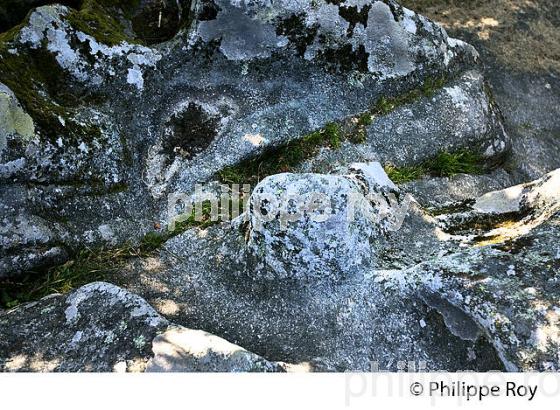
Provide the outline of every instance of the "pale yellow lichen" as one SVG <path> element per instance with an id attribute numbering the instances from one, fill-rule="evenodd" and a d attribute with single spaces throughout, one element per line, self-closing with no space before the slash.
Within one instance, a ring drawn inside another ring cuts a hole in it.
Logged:
<path id="1" fill-rule="evenodd" d="M 35 135 L 35 128 L 32 118 L 23 109 L 19 104 L 16 99 L 9 91 L 0 89 L 0 152 L 6 147 L 6 137 L 10 135 L 17 135 L 26 140 L 30 140 Z"/>

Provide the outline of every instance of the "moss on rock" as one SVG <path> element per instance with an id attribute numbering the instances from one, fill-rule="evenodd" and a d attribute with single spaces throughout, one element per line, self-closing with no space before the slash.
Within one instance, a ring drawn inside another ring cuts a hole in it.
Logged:
<path id="1" fill-rule="evenodd" d="M 80 90 L 70 87 L 71 82 L 68 74 L 61 68 L 53 54 L 42 48 L 21 50 L 17 48 L 16 39 L 21 30 L 28 23 L 27 21 L 0 35 L 0 82 L 6 85 L 15 95 L 19 102 L 34 121 L 40 134 L 53 141 L 62 134 L 86 141 L 94 140 L 102 134 L 97 126 L 80 123 L 74 119 L 83 96 Z"/>
<path id="2" fill-rule="evenodd" d="M 83 32 L 93 37 L 100 42 L 109 45 L 116 45 L 122 43 L 123 41 L 131 43 L 141 43 L 141 40 L 137 39 L 130 30 L 126 30 L 125 20 L 131 17 L 132 10 L 139 5 L 139 0 L 84 0 L 80 10 L 73 10 L 68 16 L 68 20 L 75 29 Z"/>
<path id="3" fill-rule="evenodd" d="M 321 147 L 329 147 L 335 149 L 339 147 L 342 139 L 341 130 L 339 125 L 335 123 L 331 123 L 326 125 L 324 129 L 308 134 L 301 138 L 287 143 L 283 145 L 269 150 L 260 156 L 243 161 L 235 166 L 227 167 L 218 173 L 218 179 L 225 183 L 246 184 L 256 185 L 262 179 L 270 175 L 285 172 L 290 172 L 294 167 L 316 154 Z"/>

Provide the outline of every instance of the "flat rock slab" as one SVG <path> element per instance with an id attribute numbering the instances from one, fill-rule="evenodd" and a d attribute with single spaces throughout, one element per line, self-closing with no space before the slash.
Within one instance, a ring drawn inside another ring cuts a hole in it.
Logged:
<path id="1" fill-rule="evenodd" d="M 157 333 L 167 328 L 168 322 L 139 297 L 108 283 L 97 282 L 85 286 L 66 296 L 54 295 L 0 314 L 0 371 L 131 371 L 144 369 L 147 361 L 152 355 L 151 342 Z"/>
<path id="2" fill-rule="evenodd" d="M 271 362 L 223 339 L 203 331 L 189 329 L 171 324 L 161 316 L 140 297 L 109 283 L 95 282 L 80 288 L 68 295 L 53 295 L 8 311 L 0 311 L 0 372 L 19 372 L 23 371 L 44 372 L 192 372 L 196 371 L 215 372 L 282 372 L 296 368 L 288 364 Z"/>

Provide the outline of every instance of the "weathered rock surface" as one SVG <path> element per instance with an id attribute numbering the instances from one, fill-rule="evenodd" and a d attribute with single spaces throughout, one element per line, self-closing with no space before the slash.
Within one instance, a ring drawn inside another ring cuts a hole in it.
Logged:
<path id="1" fill-rule="evenodd" d="M 459 213 L 439 216 L 443 224 L 443 230 L 450 233 L 452 239 L 476 245 L 434 262 L 427 262 L 411 269 L 411 283 L 423 282 L 430 278 L 425 292 L 446 300 L 466 313 L 475 321 L 495 347 L 507 369 L 512 371 L 543 370 L 559 370 L 558 306 L 560 249 L 558 244 L 560 200 L 560 170 L 556 170 L 533 182 L 486 194 L 478 198 Z"/>
<path id="2" fill-rule="evenodd" d="M 206 332 L 172 327 L 141 298 L 107 283 L 90 284 L 67 296 L 55 296 L 0 314 L 4 345 L 0 345 L 3 370 L 142 370 L 147 366 L 148 371 L 290 371 L 290 365 L 274 362 L 308 363 L 307 368 L 314 371 L 389 369 L 402 369 L 402 363 L 414 361 L 420 369 L 475 370 L 558 370 L 558 287 L 556 283 L 560 256 L 558 245 L 560 194 L 557 171 L 533 183 L 483 195 L 470 204 L 470 210 L 444 215 L 433 221 L 433 229 L 446 234 L 447 254 L 401 270 L 376 269 L 379 263 L 350 277 L 336 277 L 336 281 L 310 277 L 304 282 L 285 281 L 280 277 L 255 277 L 247 261 L 244 235 L 235 225 L 225 224 L 204 231 L 190 230 L 168 242 L 157 263 L 150 262 L 151 269 L 142 268 L 142 260 L 124 279 L 126 286 L 150 299 L 154 306 L 177 323 L 215 333 L 265 356 L 267 360 Z M 504 222 L 503 215 L 516 220 L 515 225 L 493 227 Z M 355 163 L 354 172 L 368 167 Z M 493 238 L 494 244 L 484 244 L 485 237 Z M 146 347 L 153 338 L 153 353 Z M 472 229 L 470 236 L 459 230 Z M 478 246 L 456 246 L 470 242 Z"/>
<path id="3" fill-rule="evenodd" d="M 560 91 L 558 33 L 556 29 L 560 23 L 560 17 L 554 0 L 538 0 L 527 3 L 521 0 L 498 0 L 492 3 L 482 1 L 465 8 L 459 2 L 451 6 L 447 0 L 402 0 L 401 4 L 411 8 L 442 24 L 450 35 L 462 39 L 475 46 L 484 62 L 484 75 L 491 90 L 494 100 L 503 114 L 503 124 L 511 140 L 512 151 L 507 157 L 505 167 L 510 182 L 502 182 L 504 178 L 498 178 L 500 186 L 492 186 L 482 192 L 502 188 L 536 179 L 560 167 L 560 156 L 557 138 L 560 133 Z M 445 181 L 439 191 L 444 191 L 448 185 L 450 192 L 457 192 L 462 186 Z M 481 23 L 490 16 L 500 23 L 492 26 Z"/>
<path id="4" fill-rule="evenodd" d="M 432 97 L 424 99 L 414 104 L 398 108 L 388 115 L 376 121 L 367 129 L 368 137 L 367 143 L 371 145 L 371 150 L 379 154 L 379 159 L 383 162 L 390 161 L 399 166 L 414 164 L 433 157 L 434 152 L 451 151 L 466 147 L 495 160 L 509 151 L 510 142 L 497 114 L 494 110 L 489 96 L 485 90 L 482 75 L 478 72 L 468 71 L 456 80 L 449 83 Z"/>
<path id="5" fill-rule="evenodd" d="M 274 248 L 263 254 L 265 258 L 275 257 L 273 266 L 267 265 L 269 275 L 256 275 L 253 263 L 254 251 L 245 244 L 245 234 L 234 225 L 225 224 L 203 231 L 191 230 L 166 242 L 157 267 L 144 274 L 141 267 L 134 269 L 126 281 L 132 290 L 141 294 L 155 305 L 164 309 L 172 299 L 173 312 L 168 312 L 177 322 L 189 327 L 201 328 L 221 336 L 269 359 L 294 363 L 309 362 L 315 371 L 367 370 L 376 365 L 381 368 L 396 369 L 399 361 L 419 361 L 426 369 L 488 369 L 502 366 L 495 354 L 483 340 L 464 340 L 452 334 L 429 310 L 420 298 L 402 294 L 377 282 L 374 269 L 378 265 L 373 244 L 369 249 L 369 261 L 350 275 L 340 274 L 340 267 L 323 263 L 322 275 L 313 275 L 313 266 L 294 273 L 292 261 L 304 257 L 309 250 L 324 245 L 325 238 L 331 238 L 334 247 L 344 247 L 344 237 L 329 237 L 330 222 L 310 226 L 309 232 L 300 226 L 309 222 L 294 221 L 285 234 L 286 238 L 297 234 L 311 242 L 305 247 L 294 247 L 290 258 L 289 242 L 276 244 Z M 277 193 L 275 182 L 281 180 L 283 190 L 301 193 L 301 187 L 330 187 L 338 178 L 307 174 L 293 176 L 279 175 L 280 180 L 264 180 L 261 185 Z M 394 189 L 384 174 L 368 173 L 374 165 L 356 164 L 351 167 L 371 189 L 384 187 Z M 263 225 L 256 232 L 264 237 L 279 238 L 277 222 Z M 384 220 L 368 220 L 374 230 L 369 235 L 373 243 L 381 234 Z M 396 200 L 386 205 L 388 214 L 401 204 Z M 276 274 L 281 269 L 287 269 L 291 276 Z M 262 195 L 258 187 L 253 196 Z M 422 219 L 416 213 L 410 219 Z M 297 266 L 308 266 L 301 261 Z M 314 235 L 304 236 L 314 230 Z M 347 182 L 347 177 L 338 177 Z"/>
<path id="6" fill-rule="evenodd" d="M 97 372 L 184 371 L 284 371 L 289 365 L 269 362 L 258 356 L 206 332 L 171 325 L 141 298 L 111 284 L 96 282 L 80 288 L 66 296 L 54 295 L 9 311 L 0 312 L 0 371 L 52 371 L 75 372 L 80 371 Z"/>
<path id="7" fill-rule="evenodd" d="M 141 298 L 111 284 L 100 282 L 96 282 L 85 286 L 66 296 L 54 295 L 0 314 L 0 371 L 113 371 L 142 370 L 151 356 L 151 340 L 168 325 L 167 320 L 162 317 Z"/>
<path id="8" fill-rule="evenodd" d="M 6 226 L 17 226 L 20 220 L 41 222 L 32 228 L 44 232 L 42 243 L 33 243 L 31 236 L 16 248 L 1 251 L 1 278 L 17 277 L 30 269 L 48 265 L 83 246 L 113 246 L 128 240 L 137 241 L 157 223 L 167 222 L 166 195 L 177 190 L 191 194 L 196 183 L 211 181 L 220 169 L 320 128 L 333 121 L 341 121 L 370 109 L 383 96 L 398 96 L 436 77 L 448 77 L 456 96 L 443 92 L 442 96 L 416 103 L 410 110 L 403 108 L 371 130 L 372 145 L 354 145 L 340 150 L 344 167 L 357 160 L 422 160 L 434 147 L 434 141 L 412 144 L 402 152 L 394 148 L 396 142 L 423 127 L 413 125 L 421 116 L 437 140 L 436 148 L 448 149 L 473 145 L 482 150 L 497 147 L 490 157 L 499 157 L 509 145 L 483 90 L 481 76 L 476 73 L 478 56 L 471 46 L 448 37 L 444 30 L 423 17 L 392 2 L 375 1 L 334 4 L 327 2 L 236 2 L 193 1 L 190 8 L 180 1 L 177 18 L 169 9 L 163 17 L 170 32 L 161 32 L 161 40 L 178 31 L 171 41 L 151 46 L 136 44 L 140 39 L 153 40 L 152 34 L 138 32 L 138 19 L 154 20 L 153 8 L 148 0 L 126 14 L 118 3 L 83 4 L 81 12 L 59 5 L 36 8 L 20 26 L 3 35 L 0 44 L 0 81 L 34 123 L 33 136 L 8 135 L 0 154 L 0 176 L 7 187 L 0 195 Z M 408 121 L 411 125 L 393 138 L 387 138 L 397 121 Z M 354 157 L 355 148 L 369 152 L 373 158 Z M 448 110 L 439 110 L 452 98 L 456 103 Z M 8 233 L 2 240 L 14 242 Z M 445 123 L 452 121 L 453 134 Z"/>
<path id="9" fill-rule="evenodd" d="M 313 371 L 332 371 L 416 368 L 430 370 L 559 370 L 558 300 L 560 183 L 557 168 L 557 142 L 541 138 L 544 129 L 557 130 L 547 117 L 526 108 L 527 95 L 519 106 L 508 106 L 508 130 L 482 74 L 478 53 L 469 44 L 450 38 L 441 27 L 392 1 L 264 1 L 204 0 L 177 2 L 161 17 L 166 29 L 161 30 L 156 3 L 143 0 L 127 12 L 119 2 L 85 2 L 79 11 L 59 4 L 37 8 L 18 26 L 0 36 L 0 280 L 13 279 L 65 261 L 76 249 L 134 242 L 169 222 L 167 195 L 177 192 L 191 195 L 197 183 L 216 183 L 220 170 L 256 157 L 334 123 L 362 127 L 364 140 L 338 137 L 288 172 L 269 176 L 256 185 L 244 216 L 206 229 L 190 229 L 170 239 L 153 256 L 133 259 L 126 271 L 115 274 L 126 290 L 104 283 L 92 283 L 66 296 L 56 295 L 0 314 L 0 370 L 56 371 L 290 371 L 295 363 Z M 376 160 L 404 167 L 424 162 L 439 152 L 467 149 L 484 157 L 486 174 L 423 179 L 395 187 Z M 535 116 L 536 133 L 519 134 L 527 115 Z M 316 193 L 329 198 L 329 219 L 317 206 Z M 517 95 L 505 82 L 498 103 Z M 539 180 L 511 187 L 530 177 Z M 523 154 L 534 144 L 525 164 Z M 270 212 L 276 202 L 281 215 Z M 349 209 L 353 196 L 358 206 Z"/>

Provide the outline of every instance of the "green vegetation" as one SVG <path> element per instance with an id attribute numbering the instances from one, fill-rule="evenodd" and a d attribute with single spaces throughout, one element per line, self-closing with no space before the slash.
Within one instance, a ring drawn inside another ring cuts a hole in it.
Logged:
<path id="1" fill-rule="evenodd" d="M 364 113 L 358 117 L 358 125 L 361 126 L 368 126 L 372 124 L 373 122 L 373 118 L 371 113 L 369 112 L 365 112 L 367 113 Z"/>
<path id="2" fill-rule="evenodd" d="M 61 69 L 54 55 L 42 48 L 26 50 L 17 54 L 10 52 L 14 45 L 14 41 L 22 28 L 28 20 L 0 35 L 0 81 L 11 89 L 28 114 L 32 117 L 37 129 L 41 134 L 54 140 L 62 133 L 86 142 L 95 140 L 102 135 L 98 126 L 79 123 L 73 119 L 81 102 L 85 100 L 93 102 L 100 96 L 81 95 L 79 90 L 71 89 L 66 85 L 70 83 L 69 75 Z M 132 42 L 136 41 L 125 33 L 125 28 L 117 18 L 115 8 L 119 9 L 126 15 L 140 0 L 84 0 L 79 11 L 72 8 L 67 18 L 73 27 L 95 37 L 98 41 L 111 45 L 124 41 Z"/>
<path id="3" fill-rule="evenodd" d="M 343 136 L 339 124 L 331 123 L 326 125 L 324 129 L 307 135 L 300 139 L 292 141 L 284 145 L 277 147 L 266 152 L 261 156 L 243 161 L 235 166 L 227 167 L 218 173 L 218 177 L 223 183 L 238 184 L 249 184 L 254 185 L 267 176 L 285 172 L 290 172 L 293 168 L 318 152 L 321 147 L 330 147 L 334 149 L 338 148 L 343 140 Z"/>
<path id="4" fill-rule="evenodd" d="M 398 184 L 409 182 L 420 178 L 425 175 L 430 175 L 438 177 L 450 177 L 461 173 L 470 174 L 478 174 L 484 171 L 483 159 L 479 154 L 464 149 L 450 153 L 446 151 L 441 152 L 433 158 L 425 161 L 421 164 L 417 165 L 401 167 L 396 167 L 390 164 L 385 166 L 385 170 L 392 181 Z"/>
<path id="5" fill-rule="evenodd" d="M 11 308 L 20 304 L 36 300 L 54 293 L 66 293 L 78 287 L 94 281 L 114 279 L 114 274 L 125 267 L 127 262 L 133 258 L 150 256 L 155 252 L 169 239 L 189 229 L 196 227 L 204 229 L 220 221 L 211 221 L 211 210 L 210 201 L 202 203 L 202 220 L 196 221 L 194 209 L 189 218 L 177 224 L 175 230 L 170 232 L 148 232 L 137 245 L 127 243 L 115 249 L 94 249 L 86 248 L 75 253 L 71 259 L 62 265 L 52 267 L 43 271 L 29 272 L 20 279 L 0 283 L 0 308 Z"/>
<path id="6" fill-rule="evenodd" d="M 426 162 L 425 166 L 431 175 L 442 177 L 447 176 L 453 176 L 460 173 L 471 174 L 478 174 L 482 172 L 482 166 L 483 162 L 481 156 L 474 153 L 468 150 L 464 149 L 451 153 L 445 151 L 440 153 L 434 158 Z"/>
<path id="7" fill-rule="evenodd" d="M 26 302 L 33 301 L 54 293 L 66 293 L 75 288 L 97 280 L 103 280 L 110 274 L 122 268 L 126 259 L 138 255 L 133 248 L 128 246 L 114 250 L 95 250 L 85 249 L 79 252 L 70 260 L 62 265 L 50 268 L 43 272 L 29 272 L 20 279 L 0 284 L 0 306 L 4 308 L 10 308 Z"/>
<path id="8" fill-rule="evenodd" d="M 400 184 L 408 182 L 419 179 L 426 174 L 425 170 L 421 165 L 415 166 L 411 166 L 397 167 L 389 164 L 384 167 L 385 171 L 390 179 L 396 184 Z"/>
<path id="9" fill-rule="evenodd" d="M 128 14 L 139 4 L 139 0 L 84 0 L 79 11 L 74 9 L 69 15 L 68 19 L 72 26 L 76 29 L 90 35 L 95 38 L 100 42 L 110 45 L 116 45 L 124 41 L 131 43 L 137 43 L 140 41 L 125 33 L 125 28 L 115 15 L 118 11 L 122 12 L 125 17 L 130 17 Z"/>
<path id="10" fill-rule="evenodd" d="M 436 91 L 442 88 L 447 83 L 447 78 L 443 76 L 438 78 L 427 78 L 421 87 L 410 91 L 395 97 L 382 97 L 377 101 L 376 105 L 372 108 L 371 113 L 374 117 L 386 115 L 393 111 L 398 107 L 415 102 L 423 97 L 432 97 Z"/>
<path id="11" fill-rule="evenodd" d="M 53 140 L 63 132 L 67 135 L 71 135 L 87 142 L 100 137 L 101 132 L 96 125 L 85 125 L 73 120 L 73 115 L 80 100 L 78 93 L 67 88 L 68 76 L 59 66 L 53 54 L 43 49 L 28 50 L 24 53 L 12 54 L 9 50 L 13 47 L 12 43 L 22 26 L 18 26 L 5 33 L 0 34 L 0 81 L 6 85 L 12 90 L 27 113 L 32 117 L 36 127 L 46 136 Z"/>
<path id="12" fill-rule="evenodd" d="M 258 157 L 246 160 L 234 166 L 227 167 L 218 173 L 217 177 L 222 183 L 249 184 L 254 186 L 261 180 L 268 176 L 284 172 L 290 172 L 298 165 L 317 154 L 320 148 L 327 147 L 338 150 L 342 142 L 346 140 L 356 144 L 366 143 L 366 127 L 372 124 L 376 118 L 388 114 L 400 106 L 412 103 L 423 97 L 430 97 L 446 83 L 446 77 L 427 79 L 421 87 L 393 98 L 381 97 L 372 109 L 361 114 L 348 122 L 353 124 L 348 132 L 336 123 L 329 123 L 322 130 L 314 132 L 303 137 L 267 151 Z M 425 173 L 424 169 L 416 167 L 400 168 L 390 167 L 389 169 L 393 174 L 397 181 L 406 181 L 418 178 Z M 453 158 L 445 158 L 441 157 L 429 167 L 436 173 L 440 168 L 442 173 L 452 172 L 457 166 L 452 163 Z"/>
<path id="13" fill-rule="evenodd" d="M 172 237 L 184 232 L 185 231 L 192 228 L 197 227 L 201 229 L 205 229 L 220 222 L 220 216 L 222 210 L 218 209 L 218 220 L 212 220 L 212 207 L 210 201 L 204 201 L 201 205 L 201 216 L 200 220 L 197 220 L 196 209 L 193 209 L 189 216 L 176 221 L 175 228 L 163 237 L 162 243 L 166 241 Z M 231 210 L 231 200 L 227 207 Z M 241 208 L 240 212 L 242 212 Z"/>

